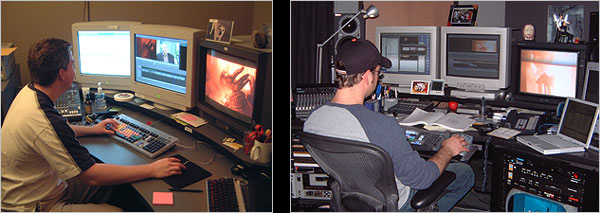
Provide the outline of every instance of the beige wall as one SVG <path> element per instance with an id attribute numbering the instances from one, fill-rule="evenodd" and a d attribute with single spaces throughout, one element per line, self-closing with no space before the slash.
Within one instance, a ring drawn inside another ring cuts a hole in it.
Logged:
<path id="1" fill-rule="evenodd" d="M 176 2 L 161 2 L 157 1 L 145 2 L 111 2 L 105 1 L 97 2 L 91 1 L 90 6 L 90 21 L 139 21 L 149 24 L 162 24 L 184 26 L 207 30 L 208 19 L 212 18 L 235 21 L 233 35 L 250 35 L 253 29 L 259 29 L 260 23 L 272 23 L 272 2 L 196 2 L 192 1 Z M 21 81 L 23 85 L 30 81 L 30 77 L 26 61 L 28 50 L 34 42 L 50 37 L 61 38 L 71 42 L 71 25 L 76 22 L 84 21 L 84 2 L 75 1 L 71 2 L 23 2 L 1 1 L 1 42 L 13 42 L 18 48 L 15 54 L 17 63 L 21 64 Z"/>
<path id="2" fill-rule="evenodd" d="M 446 26 L 450 7 L 454 3 L 451 1 L 404 1 L 400 2 L 390 1 L 364 1 L 364 7 L 366 8 L 373 4 L 379 9 L 379 17 L 375 19 L 368 19 L 366 22 L 366 39 L 375 43 L 375 34 L 377 26 Z"/>

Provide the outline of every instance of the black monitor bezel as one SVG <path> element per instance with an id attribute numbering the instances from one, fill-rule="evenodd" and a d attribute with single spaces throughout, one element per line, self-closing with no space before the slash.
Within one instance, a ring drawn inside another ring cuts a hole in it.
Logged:
<path id="1" fill-rule="evenodd" d="M 557 51 L 574 52 L 578 53 L 577 65 L 576 88 L 576 94 L 575 98 L 581 98 L 585 75 L 585 69 L 587 58 L 587 45 L 577 44 L 547 43 L 533 42 L 513 42 L 512 49 L 513 47 L 513 71 L 511 75 L 511 88 L 513 94 L 513 98 L 515 101 L 528 102 L 534 105 L 549 105 L 556 106 L 561 102 L 565 102 L 567 97 L 549 96 L 522 92 L 520 91 L 521 61 L 521 50 L 542 50 Z"/>
<path id="2" fill-rule="evenodd" d="M 208 41 L 203 41 L 200 45 L 198 57 L 199 71 L 198 76 L 199 80 L 198 87 L 198 104 L 199 110 L 213 117 L 213 119 L 208 119 L 208 121 L 225 130 L 233 130 L 233 136 L 241 140 L 245 131 L 251 130 L 255 124 L 262 124 L 263 103 L 265 96 L 264 91 L 267 72 L 267 60 L 268 53 L 260 51 L 233 45 L 217 43 Z M 229 109 L 213 101 L 205 95 L 206 77 L 206 57 L 210 50 L 213 50 L 230 57 L 239 58 L 243 60 L 250 61 L 256 64 L 256 78 L 255 82 L 253 108 L 251 118 L 247 116 Z"/>

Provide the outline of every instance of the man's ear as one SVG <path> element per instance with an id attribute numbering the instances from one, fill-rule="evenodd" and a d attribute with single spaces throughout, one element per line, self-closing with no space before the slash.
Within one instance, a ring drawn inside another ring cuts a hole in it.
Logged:
<path id="1" fill-rule="evenodd" d="M 62 69 L 59 69 L 59 71 L 57 75 L 56 80 L 64 80 L 66 77 L 67 70 L 64 69 L 64 68 L 60 68 Z"/>

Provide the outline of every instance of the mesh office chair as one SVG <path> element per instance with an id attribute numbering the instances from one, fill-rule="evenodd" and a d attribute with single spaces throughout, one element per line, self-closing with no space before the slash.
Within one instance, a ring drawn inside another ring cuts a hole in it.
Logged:
<path id="1" fill-rule="evenodd" d="M 329 176 L 328 184 L 332 191 L 331 208 L 335 211 L 398 211 L 397 203 L 399 199 L 393 168 L 392 160 L 387 152 L 374 144 L 324 136 L 303 132 L 301 137 L 304 145 L 313 158 Z M 437 211 L 436 202 L 445 189 L 457 176 L 452 172 L 446 171 L 427 189 L 418 191 L 410 201 L 411 207 L 420 211 Z"/>

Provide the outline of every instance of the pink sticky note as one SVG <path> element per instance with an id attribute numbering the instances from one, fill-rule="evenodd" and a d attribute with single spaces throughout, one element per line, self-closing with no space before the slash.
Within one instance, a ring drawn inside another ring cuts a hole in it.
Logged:
<path id="1" fill-rule="evenodd" d="M 173 193 L 171 192 L 153 192 L 153 205 L 173 205 Z"/>

